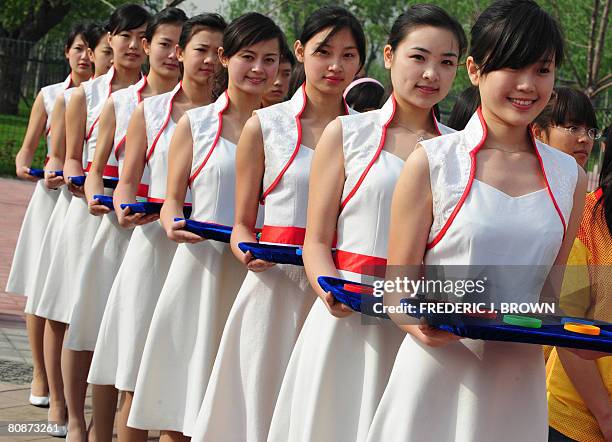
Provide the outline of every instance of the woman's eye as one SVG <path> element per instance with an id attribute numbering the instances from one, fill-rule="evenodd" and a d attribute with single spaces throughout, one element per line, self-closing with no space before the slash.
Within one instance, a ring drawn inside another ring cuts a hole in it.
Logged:
<path id="1" fill-rule="evenodd" d="M 442 63 L 443 64 L 450 66 L 454 66 L 455 65 L 453 61 L 451 60 L 443 60 Z"/>
<path id="2" fill-rule="evenodd" d="M 420 61 L 424 61 L 425 58 L 421 55 L 417 54 L 413 55 L 410 58 Z"/>
<path id="3" fill-rule="evenodd" d="M 329 53 L 330 52 L 324 49 L 320 49 L 314 52 L 317 53 L 321 55 L 328 55 Z"/>

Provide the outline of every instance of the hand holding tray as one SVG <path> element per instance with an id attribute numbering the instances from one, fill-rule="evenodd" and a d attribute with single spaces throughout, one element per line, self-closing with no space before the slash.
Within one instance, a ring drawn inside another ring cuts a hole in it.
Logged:
<path id="1" fill-rule="evenodd" d="M 93 198 L 99 201 L 99 204 L 104 206 L 112 210 L 114 210 L 113 199 L 111 196 L 101 195 L 94 195 Z"/>
<path id="2" fill-rule="evenodd" d="M 453 313 L 436 314 L 432 313 L 421 313 L 421 304 L 428 304 L 423 299 L 415 297 L 403 299 L 402 303 L 405 307 L 414 306 L 414 313 L 407 313 L 416 318 L 424 317 L 428 323 L 438 328 L 465 338 L 526 343 L 583 349 L 612 353 L 612 324 L 600 321 L 590 321 L 580 318 L 562 317 L 550 315 L 507 315 L 491 312 L 469 314 Z M 383 301 L 368 292 L 374 288 L 367 285 L 330 277 L 320 276 L 318 281 L 323 290 L 330 292 L 339 301 L 357 311 L 373 316 L 384 317 L 387 315 L 374 313 L 373 304 Z"/>
<path id="3" fill-rule="evenodd" d="M 45 174 L 45 170 L 43 169 L 34 169 L 30 168 L 28 173 L 32 176 L 39 178 L 44 178 Z M 57 170 L 59 171 L 53 171 L 54 174 L 55 172 L 55 176 L 63 176 L 63 171 L 61 170 Z"/>
<path id="4" fill-rule="evenodd" d="M 211 223 L 201 222 L 193 220 L 181 218 L 174 218 L 174 221 L 185 221 L 186 223 L 184 230 L 194 233 L 206 239 L 229 243 L 232 231 L 232 227 Z"/>
<path id="5" fill-rule="evenodd" d="M 259 259 L 270 262 L 281 264 L 289 264 L 303 266 L 302 253 L 301 247 L 295 246 L 276 245 L 246 242 L 237 244 L 241 251 L 245 253 L 249 251 L 255 259 Z"/>

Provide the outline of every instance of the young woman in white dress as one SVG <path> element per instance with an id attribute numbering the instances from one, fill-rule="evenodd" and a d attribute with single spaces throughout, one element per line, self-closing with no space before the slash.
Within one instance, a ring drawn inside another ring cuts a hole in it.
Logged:
<path id="1" fill-rule="evenodd" d="M 65 55 L 70 67 L 70 74 L 63 82 L 43 87 L 38 94 L 32 108 L 25 136 L 21 147 L 15 158 L 16 172 L 17 177 L 30 181 L 38 181 L 25 214 L 16 247 L 6 287 L 6 292 L 27 295 L 34 283 L 37 272 L 37 262 L 48 221 L 58 198 L 58 193 L 46 187 L 43 180 L 30 175 L 30 166 L 42 136 L 46 137 L 47 151 L 47 163 L 51 146 L 50 130 L 51 126 L 51 115 L 56 98 L 65 90 L 75 87 L 90 77 L 92 72 L 92 66 L 87 54 L 88 43 L 85 34 L 87 29 L 82 25 L 77 25 L 69 33 L 65 46 Z M 42 350 L 43 346 L 44 319 L 37 317 L 31 312 L 26 311 L 26 325 L 30 347 L 32 351 L 33 373 L 30 401 L 33 405 L 44 406 L 48 404 L 48 389 Z"/>
<path id="2" fill-rule="evenodd" d="M 235 20 L 226 29 L 219 54 L 222 65 L 227 68 L 227 88 L 214 104 L 189 111 L 179 123 L 171 144 L 167 194 L 161 218 L 169 238 L 181 243 L 178 247 L 154 313 L 143 356 L 128 425 L 140 428 L 163 429 L 161 440 L 189 440 L 204 396 L 227 316 L 246 273 L 246 268 L 233 256 L 229 244 L 205 240 L 195 234 L 183 231 L 184 221 L 174 222 L 175 217 L 183 218 L 182 211 L 186 190 L 189 185 L 193 201 L 192 219 L 228 226 L 233 225 L 234 211 L 236 144 L 245 123 L 260 106 L 262 97 L 275 80 L 282 50 L 286 45 L 282 31 L 270 18 L 251 12 Z"/>
<path id="3" fill-rule="evenodd" d="M 64 177 L 73 196 L 66 214 L 57 244 L 52 254 L 48 272 L 36 311 L 37 315 L 47 319 L 44 342 L 45 364 L 48 374 L 52 399 L 50 421 L 64 423 L 65 405 L 60 365 L 61 351 L 65 329 L 70 320 L 73 295 L 76 291 L 83 264 L 82 258 L 90 247 L 101 219 L 90 216 L 82 187 L 72 184 L 69 177 L 84 175 L 83 162 L 84 148 L 87 152 L 87 161 L 92 162 L 97 138 L 99 117 L 103 104 L 111 93 L 135 83 L 141 77 L 140 66 L 144 60 L 141 39 L 150 16 L 142 7 L 135 5 L 125 5 L 114 11 L 109 20 L 109 42 L 113 50 L 113 67 L 104 75 L 84 84 L 73 93 L 66 109 L 66 157 L 63 169 Z M 87 141 L 85 149 L 83 141 Z"/>
<path id="4" fill-rule="evenodd" d="M 471 53 L 467 60 L 467 70 L 473 84 L 479 87 L 482 105 L 462 131 L 423 142 L 408 159 L 396 186 L 391 209 L 387 278 L 406 277 L 417 279 L 416 269 L 422 264 L 444 266 L 444 271 L 455 273 L 458 265 L 490 273 L 487 284 L 494 292 L 496 302 L 538 302 L 547 272 L 552 266 L 565 264 L 581 218 L 586 188 L 585 174 L 571 157 L 536 140 L 532 132 L 531 123 L 547 103 L 552 93 L 556 68 L 563 59 L 563 38 L 557 23 L 532 0 L 501 0 L 492 4 L 478 18 L 471 32 Z M 407 334 L 400 348 L 387 386 L 375 415 L 368 437 L 369 441 L 435 440 L 440 441 L 547 441 L 548 428 L 544 360 L 541 346 L 516 343 L 463 339 L 424 323 L 414 325 L 399 314 L 394 319 Z M 396 305 L 397 294 L 388 294 L 385 303 Z M 533 274 L 517 273 L 522 268 L 538 269 Z"/>
<path id="5" fill-rule="evenodd" d="M 141 358 L 153 312 L 176 248 L 176 243 L 167 238 L 165 231 L 158 220 L 159 215 L 131 214 L 129 208 L 121 209 L 120 204 L 136 203 L 136 194 L 144 172 L 150 175 L 148 201 L 161 202 L 165 200 L 168 160 L 168 148 L 178 120 L 188 110 L 211 103 L 213 78 L 218 59 L 208 49 L 218 46 L 225 23 L 218 15 L 210 15 L 207 28 L 186 25 L 179 41 L 178 60 L 183 63 L 183 80 L 170 92 L 146 99 L 138 105 L 128 127 L 125 159 L 120 181 L 114 195 L 114 204 L 119 223 L 128 229 L 136 226 L 109 295 L 99 331 L 88 381 L 94 385 L 94 417 L 96 427 L 102 422 L 103 431 L 112 432 L 114 409 L 110 398 L 116 397 L 117 390 L 122 391 L 117 427 L 120 439 L 145 440 L 148 432 L 128 428 L 127 423 Z"/>
<path id="6" fill-rule="evenodd" d="M 339 115 L 349 113 L 341 94 L 365 61 L 365 40 L 361 24 L 351 13 L 341 7 L 324 7 L 314 12 L 306 21 L 301 37 L 295 44 L 296 57 L 304 64 L 306 81 L 289 101 L 258 110 L 246 124 L 237 147 L 236 166 L 236 210 L 231 242 L 234 254 L 249 270 L 230 312 L 193 436 L 194 440 L 262 441 L 266 439 L 274 407 L 284 372 L 299 332 L 316 296 L 309 284 L 303 267 L 289 265 L 276 265 L 256 259 L 238 249 L 239 242 L 257 242 L 254 232 L 259 201 L 265 198 L 265 213 L 261 242 L 301 246 L 304 239 L 310 165 L 314 148 L 325 126 Z"/>
<path id="7" fill-rule="evenodd" d="M 390 70 L 393 92 L 382 109 L 356 115 L 339 117 L 327 126 L 316 148 L 311 169 L 306 236 L 304 243 L 304 264 L 311 284 L 319 298 L 308 315 L 290 359 L 276 405 L 268 441 L 308 441 L 351 442 L 364 441 L 393 365 L 403 334 L 391 321 L 384 319 L 366 319 L 339 302 L 320 288 L 316 278 L 322 275 L 369 283 L 384 276 L 387 251 L 388 221 L 393 191 L 405 161 L 419 140 L 432 138 L 453 131 L 435 121 L 433 106 L 445 98 L 456 75 L 458 63 L 467 46 L 466 36 L 460 24 L 439 7 L 431 5 L 416 5 L 400 15 L 393 25 L 384 54 L 385 67 Z"/>
<path id="8" fill-rule="evenodd" d="M 84 410 L 88 371 L 98 331 L 110 289 L 130 239 L 131 230 L 121 228 L 114 213 L 94 199 L 94 195 L 105 193 L 103 175 L 119 175 L 123 161 L 123 150 L 128 122 L 138 103 L 146 97 L 168 92 L 178 83 L 179 67 L 175 47 L 178 43 L 183 22 L 188 18 L 182 10 L 175 8 L 167 8 L 155 15 L 148 24 L 142 43 L 149 62 L 149 73 L 136 84 L 115 92 L 107 99 L 101 112 L 96 147 L 93 161 L 88 168 L 88 174 L 85 184 L 85 191 L 91 215 L 104 215 L 91 247 L 82 259 L 85 263 L 74 298 L 70 324 L 64 342 L 62 370 L 70 420 L 68 430 L 71 435 L 85 435 L 86 429 Z M 106 194 L 113 193 L 107 189 Z"/>

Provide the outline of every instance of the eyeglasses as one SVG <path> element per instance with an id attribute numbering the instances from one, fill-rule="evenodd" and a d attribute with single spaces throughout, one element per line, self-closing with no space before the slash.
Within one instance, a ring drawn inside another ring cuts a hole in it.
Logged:
<path id="1" fill-rule="evenodd" d="M 568 127 L 558 126 L 552 126 L 550 127 L 561 129 L 567 131 L 570 135 L 577 136 L 581 136 L 587 134 L 590 139 L 596 141 L 594 140 L 599 140 L 602 136 L 602 132 L 596 128 L 588 128 L 588 129 L 583 126 L 572 126 Z"/>

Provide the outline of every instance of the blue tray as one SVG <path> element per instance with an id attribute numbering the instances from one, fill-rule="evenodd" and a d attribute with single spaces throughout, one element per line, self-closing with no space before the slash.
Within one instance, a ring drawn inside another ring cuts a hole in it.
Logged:
<path id="1" fill-rule="evenodd" d="M 576 348 L 606 352 L 612 352 L 612 324 L 600 321 L 590 321 L 580 318 L 563 317 L 551 315 L 524 315 L 534 317 L 542 320 L 542 326 L 538 328 L 530 328 L 507 324 L 503 323 L 503 314 L 488 315 L 488 317 L 479 317 L 456 313 L 448 314 L 420 314 L 414 313 L 414 317 L 425 317 L 428 323 L 446 331 L 465 338 L 526 343 Z M 320 276 L 318 281 L 323 290 L 331 292 L 334 297 L 354 310 L 372 316 L 387 317 L 383 314 L 375 314 L 372 307 L 375 302 L 380 302 L 380 298 L 376 298 L 372 295 L 359 293 L 358 286 L 373 288 L 367 285 L 331 277 Z M 565 330 L 562 325 L 567 322 L 588 323 L 599 327 L 602 333 L 598 336 L 575 333 Z M 403 305 L 414 304 L 418 312 L 418 305 L 426 301 L 416 297 L 401 300 Z M 346 283 L 356 290 L 345 288 Z"/>
<path id="2" fill-rule="evenodd" d="M 114 189 L 116 188 L 119 181 L 119 178 L 108 178 L 104 177 L 103 180 L 103 184 L 105 188 Z"/>
<path id="3" fill-rule="evenodd" d="M 114 210 L 113 199 L 111 196 L 101 195 L 94 195 L 93 198 L 98 200 L 100 204 L 105 206 L 112 210 Z"/>
<path id="4" fill-rule="evenodd" d="M 289 246 L 265 244 L 258 243 L 242 242 L 237 246 L 245 253 L 249 250 L 254 258 L 281 264 L 289 264 L 303 266 L 302 253 L 302 248 L 295 246 Z"/>
<path id="5" fill-rule="evenodd" d="M 316 279 L 323 290 L 332 294 L 336 300 L 348 306 L 355 311 L 371 316 L 389 319 L 387 314 L 374 312 L 374 304 L 382 302 L 381 298 L 375 297 L 371 294 L 364 293 L 359 290 L 359 287 L 363 287 L 367 291 L 373 291 L 373 287 L 366 284 L 348 281 L 338 278 L 326 276 L 321 276 Z"/>
<path id="6" fill-rule="evenodd" d="M 69 176 L 69 179 L 74 186 L 80 187 L 84 185 L 86 177 L 84 176 Z"/>
<path id="7" fill-rule="evenodd" d="M 30 168 L 29 171 L 29 175 L 40 178 L 44 178 L 45 173 L 44 169 L 34 169 Z M 59 170 L 60 171 L 54 171 L 56 176 L 63 176 L 63 171 Z"/>
<path id="8" fill-rule="evenodd" d="M 229 243 L 232 231 L 231 227 L 210 223 L 202 222 L 181 218 L 174 218 L 174 221 L 186 220 L 186 225 L 184 230 L 194 233 L 206 239 Z"/>
<path id="9" fill-rule="evenodd" d="M 124 209 L 127 207 L 129 207 L 132 213 L 157 214 L 159 214 L 163 203 L 153 202 L 136 202 L 138 203 L 125 204 L 121 204 L 120 208 Z"/>

